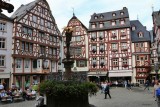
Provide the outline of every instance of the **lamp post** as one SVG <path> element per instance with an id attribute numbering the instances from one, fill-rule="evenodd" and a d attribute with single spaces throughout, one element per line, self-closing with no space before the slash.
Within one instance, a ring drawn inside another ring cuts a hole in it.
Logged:
<path id="1" fill-rule="evenodd" d="M 100 77 L 101 71 L 98 71 L 97 69 L 96 73 L 98 78 L 98 83 L 100 83 Z"/>
<path id="2" fill-rule="evenodd" d="M 159 68 L 158 63 L 155 63 L 154 67 L 155 69 L 156 76 L 156 80 L 158 80 L 159 79 L 158 74 Z"/>

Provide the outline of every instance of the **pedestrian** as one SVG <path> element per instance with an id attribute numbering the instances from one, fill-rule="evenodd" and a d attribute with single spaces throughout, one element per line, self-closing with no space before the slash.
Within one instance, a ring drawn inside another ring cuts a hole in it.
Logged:
<path id="1" fill-rule="evenodd" d="M 155 99 L 156 102 L 157 100 L 156 91 L 160 86 L 159 82 L 160 81 L 156 80 L 155 81 L 153 92 L 153 96 Z"/>
<path id="2" fill-rule="evenodd" d="M 2 83 L 0 83 L 0 93 L 4 88 L 4 87 Z"/>
<path id="3" fill-rule="evenodd" d="M 110 89 L 108 82 L 105 88 L 105 98 L 103 99 L 107 99 L 107 93 L 110 98 L 111 100 Z"/>
<path id="4" fill-rule="evenodd" d="M 144 91 L 146 89 L 147 87 L 149 91 L 149 80 L 146 80 L 145 85 Z"/>
<path id="5" fill-rule="evenodd" d="M 127 80 L 125 80 L 124 83 L 125 88 L 127 88 Z"/>
<path id="6" fill-rule="evenodd" d="M 127 85 L 127 89 L 130 90 L 131 90 L 131 84 L 130 80 L 128 80 Z"/>
<path id="7" fill-rule="evenodd" d="M 117 79 L 115 82 L 116 87 L 117 89 L 118 83 Z"/>

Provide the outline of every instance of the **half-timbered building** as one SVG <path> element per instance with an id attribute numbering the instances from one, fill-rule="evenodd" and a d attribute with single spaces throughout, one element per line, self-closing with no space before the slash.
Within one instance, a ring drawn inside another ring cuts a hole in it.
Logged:
<path id="1" fill-rule="evenodd" d="M 153 35 L 154 39 L 152 45 L 152 58 L 154 61 L 154 65 L 157 65 L 158 66 L 158 70 L 160 66 L 160 62 L 159 64 L 160 60 L 160 11 L 155 11 L 152 13 L 153 27 Z M 153 80 L 155 78 L 156 74 L 155 70 L 155 66 L 151 67 L 153 68 L 153 72 L 151 72 Z M 158 71 L 157 69 L 158 73 L 159 76 L 160 72 L 159 70 Z"/>
<path id="2" fill-rule="evenodd" d="M 75 15 L 74 13 L 73 16 L 69 21 L 67 27 L 69 27 L 73 28 L 72 37 L 72 39 L 70 43 L 70 54 L 72 59 L 74 59 L 74 63 L 72 69 L 70 69 L 74 72 L 83 72 L 83 71 L 87 72 L 88 70 L 87 62 L 88 56 L 88 43 L 87 30 L 88 30 L 85 26 Z M 61 40 L 63 40 L 64 52 L 64 57 L 63 55 L 62 59 L 66 57 L 66 42 L 65 44 L 66 40 L 66 36 L 64 30 L 62 34 L 63 35 L 63 39 Z"/>
<path id="3" fill-rule="evenodd" d="M 132 63 L 131 58 L 132 60 L 131 40 L 130 27 L 130 23 L 128 10 L 125 6 L 122 10 L 113 11 L 104 13 L 97 13 L 99 14 L 94 13 L 91 17 L 89 24 L 88 36 L 89 50 L 88 48 L 89 60 L 89 71 L 90 81 L 95 80 L 95 78 L 100 79 L 101 81 L 105 79 L 107 74 L 108 77 L 109 75 L 110 80 L 122 80 L 124 79 L 131 80 L 132 74 Z"/>
<path id="4" fill-rule="evenodd" d="M 12 41 L 12 35 L 13 21 L 8 17 L 2 13 L 0 13 L 0 83 L 3 83 L 1 84 L 5 83 L 4 85 L 6 89 L 8 89 L 10 84 L 11 68 L 11 57 L 12 49 L 11 51 Z"/>
<path id="5" fill-rule="evenodd" d="M 60 32 L 58 28 L 54 18 L 51 12 L 49 5 L 46 0 L 36 0 L 34 1 L 29 3 L 25 5 L 21 5 L 14 13 L 11 17 L 14 21 L 13 30 L 12 55 L 13 59 L 12 60 L 12 66 L 13 70 L 12 75 L 13 79 L 13 83 L 15 83 L 17 87 L 24 89 L 30 86 L 32 83 L 37 84 L 42 81 L 46 79 L 46 75 L 50 73 L 51 72 L 57 72 L 57 64 L 59 57 L 59 40 Z"/>
<path id="6" fill-rule="evenodd" d="M 132 48 L 132 60 L 133 66 L 132 64 L 133 70 L 133 77 L 136 77 L 132 79 L 134 80 L 132 81 L 137 82 L 141 84 L 144 84 L 146 80 L 146 79 L 150 79 L 149 75 L 151 70 L 150 57 L 150 49 L 151 43 L 150 32 L 146 30 L 146 27 L 142 25 L 139 21 L 140 20 L 133 20 L 135 21 L 130 21 L 131 27 L 131 32 Z"/>

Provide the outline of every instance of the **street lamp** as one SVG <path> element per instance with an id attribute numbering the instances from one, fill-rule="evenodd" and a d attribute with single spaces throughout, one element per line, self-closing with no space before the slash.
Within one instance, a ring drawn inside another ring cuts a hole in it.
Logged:
<path id="1" fill-rule="evenodd" d="M 96 73 L 98 78 L 98 83 L 100 83 L 100 77 L 101 71 L 98 71 L 97 69 Z"/>
<path id="2" fill-rule="evenodd" d="M 158 63 L 155 63 L 154 67 L 155 69 L 156 76 L 156 80 L 160 79 L 158 78 L 158 74 L 159 68 Z"/>

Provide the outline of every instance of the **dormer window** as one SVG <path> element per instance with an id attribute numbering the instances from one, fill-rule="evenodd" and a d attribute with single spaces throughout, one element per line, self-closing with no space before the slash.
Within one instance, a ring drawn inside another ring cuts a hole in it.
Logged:
<path id="1" fill-rule="evenodd" d="M 113 27 L 114 26 L 116 25 L 116 21 L 112 21 L 111 23 Z"/>
<path id="2" fill-rule="evenodd" d="M 104 18 L 104 17 L 101 13 L 100 18 Z"/>
<path id="3" fill-rule="evenodd" d="M 139 38 L 143 38 L 143 33 L 141 32 L 138 33 Z"/>
<path id="4" fill-rule="evenodd" d="M 114 14 L 113 12 L 112 16 L 116 16 L 115 12 Z"/>
<path id="5" fill-rule="evenodd" d="M 92 28 L 96 28 L 96 24 L 92 24 L 92 26 L 91 24 Z"/>
<path id="6" fill-rule="evenodd" d="M 124 20 L 122 20 L 124 19 L 120 20 L 120 24 L 123 25 L 124 24 Z"/>
<path id="7" fill-rule="evenodd" d="M 98 19 L 98 16 L 94 16 L 94 19 Z"/>
<path id="8" fill-rule="evenodd" d="M 103 28 L 104 27 L 104 23 L 101 22 L 99 25 L 100 28 Z"/>
<path id="9" fill-rule="evenodd" d="M 136 26 L 132 26 L 132 31 L 135 31 L 136 28 L 134 27 Z"/>
<path id="10" fill-rule="evenodd" d="M 120 15 L 124 15 L 124 12 L 120 12 Z"/>

